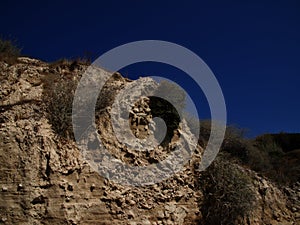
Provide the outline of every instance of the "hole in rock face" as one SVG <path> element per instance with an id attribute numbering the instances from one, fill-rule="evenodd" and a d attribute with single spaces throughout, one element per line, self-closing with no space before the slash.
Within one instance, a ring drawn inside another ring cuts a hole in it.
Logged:
<path id="1" fill-rule="evenodd" d="M 180 121 L 180 117 L 175 107 L 170 103 L 162 98 L 153 96 L 143 97 L 138 100 L 131 109 L 129 116 L 130 129 L 136 138 L 145 139 L 152 131 L 151 127 L 153 127 L 153 118 L 157 117 L 161 119 L 165 122 L 167 129 L 166 134 L 161 144 L 163 147 L 169 144 L 173 138 L 178 138 L 179 136 L 178 130 Z M 154 136 L 157 132 L 159 131 L 154 131 Z"/>
<path id="2" fill-rule="evenodd" d="M 158 117 L 162 119 L 166 124 L 167 128 L 167 132 L 165 137 L 163 140 L 161 146 L 165 146 L 169 144 L 173 138 L 179 138 L 180 134 L 176 131 L 179 129 L 180 120 L 180 117 L 176 109 L 172 104 L 165 100 L 161 98 L 153 96 L 151 96 L 150 98 L 149 96 L 150 102 L 150 106 L 153 118 L 154 117 Z"/>

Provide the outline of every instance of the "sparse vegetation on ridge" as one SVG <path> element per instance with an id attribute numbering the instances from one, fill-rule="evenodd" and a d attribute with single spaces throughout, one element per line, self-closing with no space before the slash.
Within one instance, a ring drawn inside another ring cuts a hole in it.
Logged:
<path id="1" fill-rule="evenodd" d="M 298 149 L 300 149 L 300 141 L 298 141 L 300 134 L 290 134 L 286 133 L 274 134 L 266 134 L 253 139 L 249 139 L 245 138 L 245 130 L 232 125 L 231 125 L 226 128 L 225 136 L 220 151 L 227 153 L 241 164 L 261 174 L 280 185 L 292 184 L 300 179 L 300 170 L 298 156 Z M 209 138 L 211 127 L 211 122 L 208 120 L 204 121 L 200 121 L 200 130 L 199 145 L 205 148 Z M 195 127 L 194 124 L 199 122 L 195 117 L 188 115 L 187 120 L 188 124 L 191 128 L 191 131 L 194 132 Z M 294 158 L 290 155 L 297 155 Z"/>
<path id="2" fill-rule="evenodd" d="M 3 61 L 9 64 L 14 64 L 21 53 L 21 49 L 17 46 L 16 42 L 14 41 L 3 39 L 0 38 L 0 61 Z"/>

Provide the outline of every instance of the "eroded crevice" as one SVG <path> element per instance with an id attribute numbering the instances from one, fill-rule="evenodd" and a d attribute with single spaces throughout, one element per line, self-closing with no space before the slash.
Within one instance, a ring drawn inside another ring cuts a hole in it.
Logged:
<path id="1" fill-rule="evenodd" d="M 46 158 L 46 166 L 45 173 L 48 179 L 50 179 L 51 170 L 50 163 L 50 153 L 49 153 L 45 156 Z"/>

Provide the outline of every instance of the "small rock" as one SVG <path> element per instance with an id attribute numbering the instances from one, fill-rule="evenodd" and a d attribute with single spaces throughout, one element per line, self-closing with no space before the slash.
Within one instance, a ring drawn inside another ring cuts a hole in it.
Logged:
<path id="1" fill-rule="evenodd" d="M 135 215 L 132 210 L 129 210 L 127 214 L 128 214 L 128 219 L 136 217 L 135 216 Z"/>
<path id="2" fill-rule="evenodd" d="M 163 211 L 158 211 L 157 214 L 158 212 L 157 217 L 159 219 L 163 219 L 165 216 Z"/>
<path id="3" fill-rule="evenodd" d="M 90 190 L 92 193 L 95 188 L 95 184 L 92 184 L 90 188 Z"/>
<path id="4" fill-rule="evenodd" d="M 165 224 L 168 225 L 172 225 L 174 223 L 169 219 L 168 219 Z"/>
<path id="5" fill-rule="evenodd" d="M 165 208 L 168 212 L 173 213 L 176 209 L 176 205 L 172 204 L 169 204 L 165 206 Z"/>
<path id="6" fill-rule="evenodd" d="M 151 209 L 152 207 L 146 203 L 142 203 L 141 206 L 143 209 Z"/>
<path id="7" fill-rule="evenodd" d="M 68 195 L 66 198 L 66 202 L 70 202 L 71 200 L 71 199 Z"/>
<path id="8" fill-rule="evenodd" d="M 17 190 L 18 191 L 19 191 L 23 189 L 23 185 L 21 184 L 19 184 Z"/>
<path id="9" fill-rule="evenodd" d="M 142 224 L 145 225 L 151 225 L 151 223 L 148 219 L 144 219 L 143 221 L 142 219 Z"/>
<path id="10" fill-rule="evenodd" d="M 130 225 L 137 225 L 137 223 L 133 221 L 131 221 L 127 224 Z"/>
<path id="11" fill-rule="evenodd" d="M 4 186 L 3 188 L 2 186 L 2 191 L 4 192 L 8 191 L 8 188 Z"/>
<path id="12" fill-rule="evenodd" d="M 135 107 L 134 109 L 133 107 L 133 112 L 134 112 L 138 113 L 139 111 L 139 109 Z"/>
<path id="13" fill-rule="evenodd" d="M 129 204 L 131 206 L 135 205 L 136 203 L 134 200 L 130 199 L 131 200 L 127 200 L 127 204 Z"/>

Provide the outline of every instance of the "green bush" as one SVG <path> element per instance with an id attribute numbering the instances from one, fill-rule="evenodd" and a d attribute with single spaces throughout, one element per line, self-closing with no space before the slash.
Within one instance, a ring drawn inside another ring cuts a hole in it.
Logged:
<path id="1" fill-rule="evenodd" d="M 200 186 L 203 190 L 204 198 L 201 208 L 203 216 L 203 224 L 211 224 L 215 225 L 222 224 L 239 224 L 239 221 L 247 216 L 251 211 L 255 202 L 255 195 L 250 177 L 246 174 L 233 162 L 223 157 L 218 157 L 208 169 L 201 174 L 200 179 Z"/>

